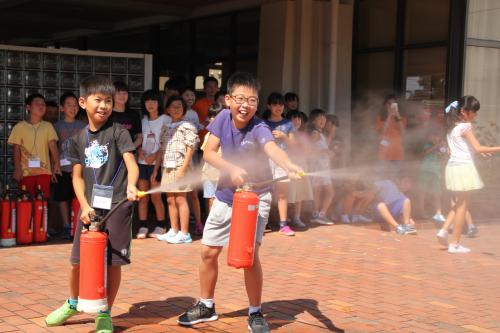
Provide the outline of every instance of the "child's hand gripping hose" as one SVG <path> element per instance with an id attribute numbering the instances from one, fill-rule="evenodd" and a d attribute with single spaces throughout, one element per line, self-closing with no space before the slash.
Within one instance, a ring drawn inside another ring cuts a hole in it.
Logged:
<path id="1" fill-rule="evenodd" d="M 106 222 L 113 214 L 118 208 L 128 201 L 128 200 L 129 199 L 125 198 L 124 199 L 117 203 L 102 219 L 96 216 L 91 216 L 91 227 L 89 228 L 96 228 L 97 230 L 101 230 L 101 228 Z M 137 191 L 137 196 L 139 199 L 144 197 L 149 193 L 142 191 Z"/>

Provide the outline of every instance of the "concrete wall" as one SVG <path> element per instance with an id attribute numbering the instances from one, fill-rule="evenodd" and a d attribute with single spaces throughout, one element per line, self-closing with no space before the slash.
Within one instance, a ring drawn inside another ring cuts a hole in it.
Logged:
<path id="1" fill-rule="evenodd" d="M 340 117 L 341 125 L 340 131 L 346 142 L 350 142 L 351 86 L 352 34 L 353 5 L 348 1 L 333 0 L 329 1 L 311 0 L 279 0 L 262 3 L 261 9 L 258 74 L 263 86 L 261 94 L 263 101 L 271 91 L 296 92 L 300 98 L 300 109 L 308 114 L 313 108 L 321 108 Z"/>

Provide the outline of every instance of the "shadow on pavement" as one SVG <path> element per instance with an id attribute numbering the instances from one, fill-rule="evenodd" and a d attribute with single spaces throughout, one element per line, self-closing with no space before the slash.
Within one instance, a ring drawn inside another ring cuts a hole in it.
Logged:
<path id="1" fill-rule="evenodd" d="M 157 324 L 165 320 L 178 317 L 181 314 L 186 311 L 186 309 L 196 302 L 196 299 L 189 297 L 173 297 L 160 301 L 151 301 L 141 302 L 133 304 L 128 313 L 125 313 L 117 316 L 113 316 L 113 320 L 117 333 L 122 331 L 138 325 L 146 325 Z"/>
<path id="2" fill-rule="evenodd" d="M 263 309 L 271 329 L 277 329 L 293 322 L 299 322 L 303 324 L 329 330 L 333 332 L 344 333 L 343 329 L 339 328 L 319 310 L 317 301 L 312 299 L 295 299 L 291 300 L 283 300 L 267 302 L 262 304 Z M 125 330 L 137 325 L 157 324 L 167 319 L 178 317 L 181 314 L 190 306 L 196 302 L 196 299 L 189 297 L 174 297 L 161 301 L 150 301 L 133 304 L 128 313 L 112 317 L 115 323 L 115 327 L 118 332 Z M 247 314 L 247 307 L 240 310 L 227 313 L 223 313 L 219 312 L 220 317 L 242 317 L 242 320 L 246 320 Z M 295 316 L 306 312 L 308 313 L 323 325 L 315 324 L 299 320 Z"/>
<path id="3" fill-rule="evenodd" d="M 277 329 L 293 322 L 299 322 L 305 325 L 313 326 L 318 328 L 327 329 L 333 332 L 344 333 L 343 329 L 339 328 L 327 317 L 319 310 L 317 301 L 313 299 L 295 299 L 291 300 L 283 300 L 266 302 L 262 304 L 263 312 L 266 317 L 271 329 Z M 319 325 L 299 320 L 295 317 L 298 315 L 307 312 L 324 325 Z M 234 317 L 247 316 L 247 308 L 229 313 L 218 314 L 224 317 Z"/>

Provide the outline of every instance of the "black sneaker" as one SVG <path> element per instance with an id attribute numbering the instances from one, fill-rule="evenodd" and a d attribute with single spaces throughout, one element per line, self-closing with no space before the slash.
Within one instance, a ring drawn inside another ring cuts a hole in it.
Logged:
<path id="1" fill-rule="evenodd" d="M 185 313 L 178 317 L 177 323 L 184 326 L 189 326 L 204 322 L 214 321 L 218 319 L 218 316 L 215 311 L 215 304 L 212 308 L 208 308 L 205 304 L 199 301 L 185 312 Z"/>
<path id="2" fill-rule="evenodd" d="M 252 313 L 248 316 L 248 326 L 249 332 L 254 333 L 266 333 L 270 332 L 270 331 L 265 319 L 262 314 L 260 310 L 256 312 Z"/>

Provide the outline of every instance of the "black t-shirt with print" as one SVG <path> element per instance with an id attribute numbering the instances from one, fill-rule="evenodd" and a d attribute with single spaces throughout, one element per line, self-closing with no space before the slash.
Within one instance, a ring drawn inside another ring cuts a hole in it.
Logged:
<path id="1" fill-rule="evenodd" d="M 127 109 L 123 112 L 120 112 L 113 110 L 111 117 L 111 121 L 115 123 L 121 124 L 125 129 L 129 131 L 132 141 L 135 141 L 137 134 L 142 133 L 142 126 L 141 119 L 139 115 L 136 111 Z"/>
<path id="2" fill-rule="evenodd" d="M 81 164 L 83 168 L 83 175 L 85 186 L 85 195 L 88 202 L 91 205 L 92 190 L 95 183 L 102 185 L 113 185 L 113 203 L 120 201 L 126 197 L 127 177 L 127 170 L 122 155 L 127 152 L 133 152 L 135 148 L 127 130 L 120 125 L 108 120 L 100 129 L 95 132 L 91 131 L 86 127 L 73 136 L 70 140 L 67 158 L 74 164 Z"/>

